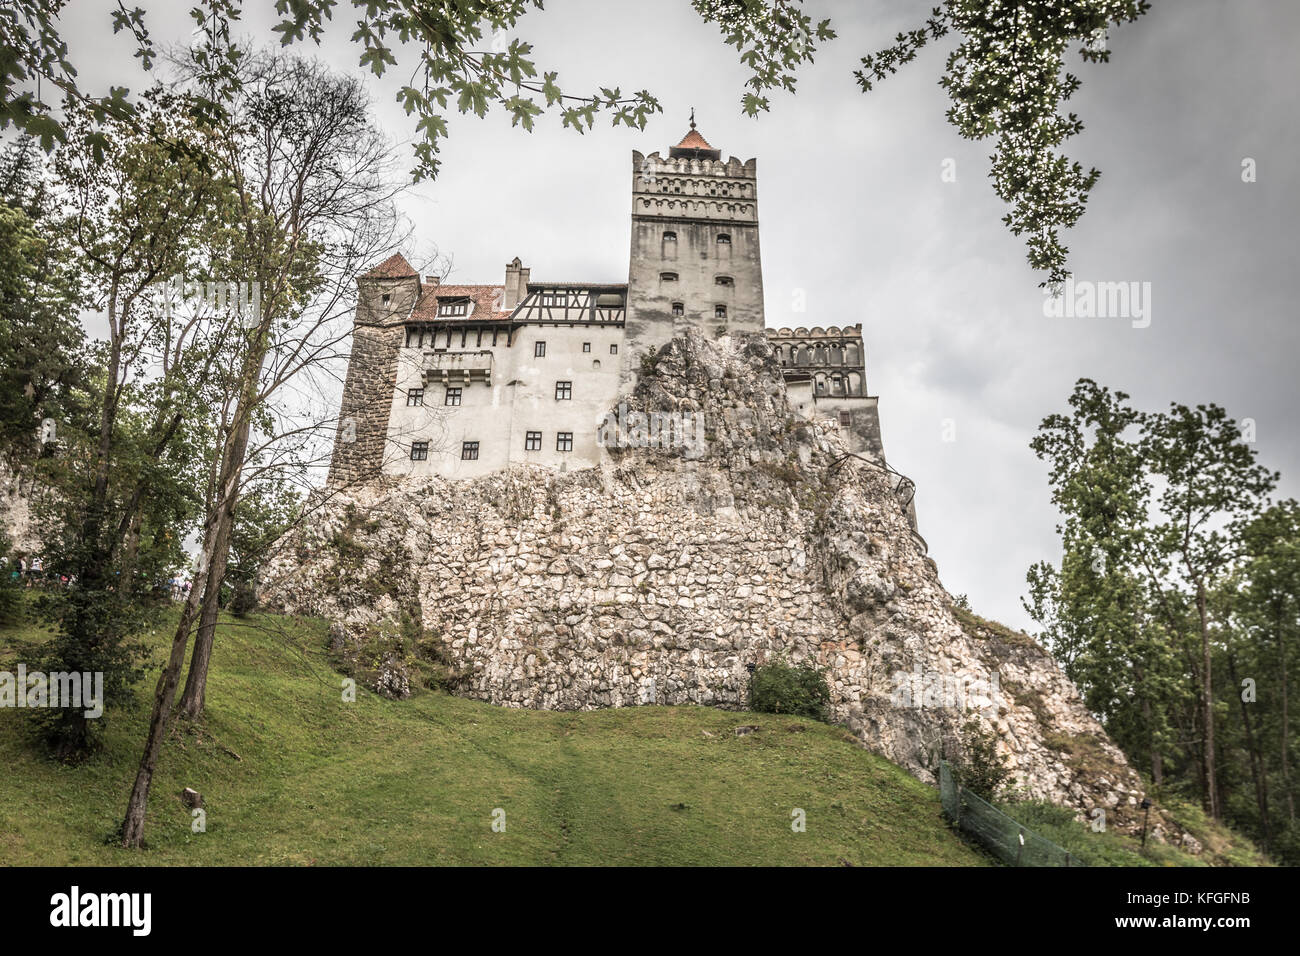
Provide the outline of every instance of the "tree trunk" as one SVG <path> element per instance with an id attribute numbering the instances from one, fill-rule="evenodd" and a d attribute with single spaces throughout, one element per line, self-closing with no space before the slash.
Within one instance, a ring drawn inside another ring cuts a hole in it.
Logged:
<path id="1" fill-rule="evenodd" d="M 218 523 L 215 533 L 214 551 L 202 598 L 202 610 L 186 682 L 179 706 L 180 714 L 193 720 L 201 715 L 205 700 L 206 681 L 219 612 L 221 587 L 228 558 L 230 523 L 224 520 L 225 509 L 217 514 Z"/>
<path id="2" fill-rule="evenodd" d="M 1235 654 L 1229 654 L 1228 659 L 1230 678 L 1240 704 L 1250 767 L 1256 794 L 1257 806 L 1260 818 L 1260 826 L 1263 837 L 1263 849 L 1267 851 L 1271 840 L 1268 807 L 1267 780 L 1266 772 L 1262 764 L 1262 755 L 1257 751 L 1248 707 L 1240 692 L 1240 685 L 1235 664 Z"/>
<path id="3" fill-rule="evenodd" d="M 126 537 L 122 550 L 121 571 L 119 576 L 120 586 L 126 593 L 135 593 L 135 574 L 138 556 L 142 521 L 140 511 L 136 510 L 130 515 Z"/>
<path id="4" fill-rule="evenodd" d="M 1163 779 L 1163 767 L 1162 756 L 1160 752 L 1151 727 L 1152 721 L 1152 710 L 1149 697 L 1144 695 L 1141 704 L 1141 709 L 1144 721 L 1147 725 L 1153 787 L 1158 791 L 1162 787 Z"/>
<path id="5" fill-rule="evenodd" d="M 1204 582 L 1197 581 L 1197 608 L 1200 622 L 1202 661 L 1202 703 L 1204 734 L 1205 796 L 1206 810 L 1215 821 L 1222 818 L 1215 765 L 1214 710 L 1211 651 Z"/>
<path id="6" fill-rule="evenodd" d="M 258 381 L 265 358 L 264 333 L 258 331 L 252 351 L 245 358 L 239 399 L 233 419 L 232 432 L 223 449 L 221 466 L 213 508 L 214 533 L 210 567 L 203 596 L 203 612 L 179 709 L 187 718 L 194 719 L 200 716 L 204 708 L 206 683 L 219 611 L 219 599 L 227 565 L 238 493 L 249 442 Z"/>
<path id="7" fill-rule="evenodd" d="M 212 534 L 209 528 L 205 534 L 205 544 L 190 594 L 184 606 L 174 634 L 169 658 L 156 686 L 154 703 L 142 758 L 128 803 L 122 829 L 122 845 L 127 848 L 140 848 L 143 844 L 146 811 L 151 784 L 157 760 L 162 748 L 189 639 L 189 634 L 197 612 L 200 595 L 206 585 Z"/>
<path id="8" fill-rule="evenodd" d="M 1282 608 L 1280 603 L 1275 605 L 1275 620 L 1281 667 L 1280 671 L 1281 683 L 1281 767 L 1283 787 L 1287 802 L 1288 818 L 1291 822 L 1295 821 L 1294 799 L 1289 778 L 1288 739 L 1288 693 L 1287 654 L 1282 619 Z"/>

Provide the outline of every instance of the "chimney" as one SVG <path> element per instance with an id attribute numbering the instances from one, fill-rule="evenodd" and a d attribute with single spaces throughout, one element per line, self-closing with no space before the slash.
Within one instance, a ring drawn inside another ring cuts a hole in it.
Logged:
<path id="1" fill-rule="evenodd" d="M 429 288 L 432 291 L 436 292 L 439 286 L 441 281 L 439 276 L 425 276 L 425 283 Z"/>
<path id="2" fill-rule="evenodd" d="M 519 257 L 515 257 L 506 267 L 502 306 L 504 310 L 512 310 L 527 296 L 527 286 L 529 279 L 530 269 L 523 267 Z"/>

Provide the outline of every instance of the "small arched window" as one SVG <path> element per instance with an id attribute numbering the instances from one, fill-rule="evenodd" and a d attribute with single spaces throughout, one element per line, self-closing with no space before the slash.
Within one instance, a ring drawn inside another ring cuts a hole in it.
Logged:
<path id="1" fill-rule="evenodd" d="M 734 281 L 733 277 L 725 275 L 715 276 L 715 284 L 719 286 L 729 287 L 734 286 Z"/>
<path id="2" fill-rule="evenodd" d="M 684 315 L 684 304 L 680 302 L 673 302 L 671 308 L 672 315 L 676 316 L 680 316 Z"/>
<path id="3" fill-rule="evenodd" d="M 663 240 L 666 242 L 677 242 L 677 234 L 672 231 L 666 231 L 663 235 Z"/>
<path id="4" fill-rule="evenodd" d="M 726 318 L 727 314 L 727 306 L 719 304 L 715 306 L 715 318 Z"/>
<path id="5" fill-rule="evenodd" d="M 729 245 L 731 242 L 731 238 L 730 234 L 724 233 L 719 233 L 716 238 L 716 244 L 725 244 Z"/>
<path id="6" fill-rule="evenodd" d="M 660 280 L 664 282 L 676 282 L 678 279 L 678 274 L 674 272 L 664 272 L 660 274 Z"/>

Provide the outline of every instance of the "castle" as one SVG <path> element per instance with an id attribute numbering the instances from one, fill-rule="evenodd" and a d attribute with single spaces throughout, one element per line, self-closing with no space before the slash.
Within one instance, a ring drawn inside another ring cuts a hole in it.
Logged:
<path id="1" fill-rule="evenodd" d="M 504 706 L 567 710 L 682 703 L 744 709 L 754 668 L 770 661 L 811 662 L 827 674 L 828 716 L 869 747 L 926 780 L 934 780 L 939 755 L 960 753 L 973 708 L 911 687 L 998 688 L 977 710 L 1025 794 L 1090 814 L 1100 807 L 1121 830 L 1146 826 L 1141 783 L 1046 649 L 959 611 L 917 531 L 911 484 L 884 462 L 875 398 L 867 393 L 861 325 L 766 329 L 757 209 L 756 162 L 724 159 L 693 127 L 666 155 L 633 153 L 631 244 L 627 283 L 535 282 L 519 258 L 508 263 L 502 284 L 454 285 L 419 276 L 404 257 L 395 254 L 360 278 L 354 335 L 327 493 L 314 517 L 290 529 L 261 571 L 258 595 L 268 609 L 329 619 L 331 649 L 355 676 L 381 695 L 403 698 L 432 675 L 451 692 Z M 601 441 L 612 410 L 655 411 L 705 417 L 703 449 L 633 444 L 614 453 Z"/>
<path id="2" fill-rule="evenodd" d="M 883 462 L 876 397 L 867 394 L 861 325 L 766 329 L 758 223 L 756 160 L 726 159 L 696 130 L 693 116 L 688 134 L 664 156 L 633 151 L 631 248 L 627 283 L 536 281 L 517 257 L 506 266 L 503 284 L 444 284 L 436 277 L 421 277 L 401 254 L 395 254 L 359 278 L 353 342 L 330 470 L 330 482 L 337 486 L 381 475 L 472 478 L 524 463 L 566 470 L 594 467 L 602 458 L 602 426 L 634 383 L 642 359 L 676 336 L 765 331 L 783 369 L 790 403 L 805 418 L 833 421 L 853 451 Z"/>

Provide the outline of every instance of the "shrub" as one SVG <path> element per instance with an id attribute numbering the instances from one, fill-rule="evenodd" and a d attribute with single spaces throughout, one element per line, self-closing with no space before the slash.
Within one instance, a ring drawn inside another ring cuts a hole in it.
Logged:
<path id="1" fill-rule="evenodd" d="M 242 577 L 237 579 L 234 583 L 230 601 L 230 612 L 237 618 L 245 618 L 257 609 L 258 603 L 253 582 Z"/>
<path id="2" fill-rule="evenodd" d="M 959 784 L 991 803 L 1011 776 L 1012 771 L 1006 767 L 997 752 L 997 734 L 992 730 L 983 728 L 977 720 L 971 719 L 964 724 L 961 730 L 962 758 L 955 768 Z"/>
<path id="3" fill-rule="evenodd" d="M 824 721 L 830 698 L 829 687 L 821 670 L 806 662 L 793 667 L 782 661 L 776 661 L 757 667 L 750 680 L 749 703 L 751 711 L 804 716 Z"/>

